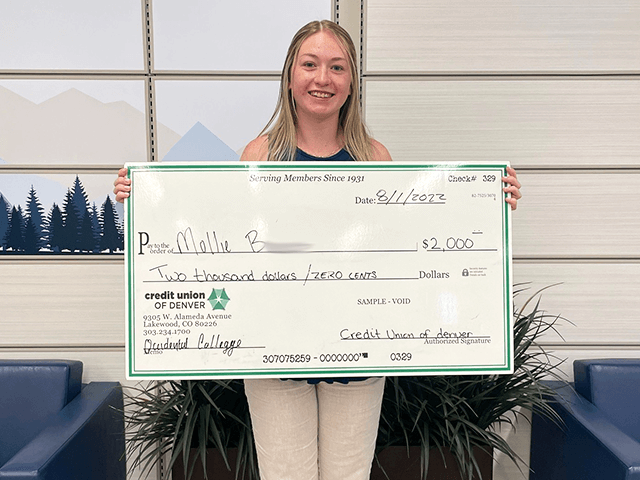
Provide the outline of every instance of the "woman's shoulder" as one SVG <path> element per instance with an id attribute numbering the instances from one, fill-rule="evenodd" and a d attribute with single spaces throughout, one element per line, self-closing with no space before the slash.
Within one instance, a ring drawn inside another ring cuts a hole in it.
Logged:
<path id="1" fill-rule="evenodd" d="M 268 135 L 261 135 L 247 144 L 242 153 L 240 160 L 243 161 L 266 161 L 268 157 Z"/>
<path id="2" fill-rule="evenodd" d="M 383 144 L 372 138 L 370 141 L 373 155 L 372 156 L 372 161 L 391 161 L 392 159 L 390 154 L 386 147 Z"/>

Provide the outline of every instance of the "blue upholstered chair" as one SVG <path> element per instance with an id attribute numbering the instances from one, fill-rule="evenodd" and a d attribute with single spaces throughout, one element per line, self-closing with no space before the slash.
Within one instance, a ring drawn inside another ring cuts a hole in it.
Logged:
<path id="1" fill-rule="evenodd" d="M 121 460 L 124 450 L 124 429 L 122 392 L 117 382 L 94 382 L 82 385 L 82 363 L 77 361 L 45 361 L 0 360 L 0 479 L 23 480 L 31 479 L 64 480 L 116 480 L 125 479 L 126 472 L 125 462 Z"/>
<path id="2" fill-rule="evenodd" d="M 586 360 L 574 362 L 575 389 L 552 382 L 556 389 L 558 403 L 554 407 L 567 425 L 562 428 L 538 416 L 533 416 L 531 447 L 531 480 L 640 480 L 640 359 L 614 359 L 608 360 Z"/>

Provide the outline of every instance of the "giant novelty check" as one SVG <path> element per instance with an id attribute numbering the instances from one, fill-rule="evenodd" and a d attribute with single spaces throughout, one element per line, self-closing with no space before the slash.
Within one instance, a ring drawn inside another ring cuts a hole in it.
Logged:
<path id="1" fill-rule="evenodd" d="M 133 193 L 125 205 L 126 249 L 127 377 L 140 379 L 281 377 L 347 377 L 395 375 L 507 373 L 513 369 L 511 286 L 510 210 L 502 190 L 506 164 L 452 164 L 377 162 L 233 163 L 205 164 L 128 164 Z"/>

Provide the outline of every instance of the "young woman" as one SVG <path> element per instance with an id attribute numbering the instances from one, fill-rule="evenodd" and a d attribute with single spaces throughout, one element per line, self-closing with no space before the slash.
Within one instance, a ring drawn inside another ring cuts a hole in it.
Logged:
<path id="1" fill-rule="evenodd" d="M 353 379 L 313 379 L 307 380 L 245 379 L 245 388 L 251 412 L 261 480 L 364 480 L 369 478 L 374 452 L 385 378 L 357 378 Z M 369 136 L 361 116 L 358 97 L 359 87 L 355 47 L 347 32 L 335 23 L 326 20 L 307 24 L 296 33 L 289 48 L 282 73 L 279 97 L 275 112 L 260 136 L 247 145 L 241 157 L 241 161 L 388 161 L 392 158 L 384 146 Z M 503 179 L 508 185 L 504 190 L 512 195 L 507 200 L 514 210 L 521 195 L 515 172 L 511 168 Z M 118 202 L 129 196 L 130 182 L 126 177 L 126 169 L 122 169 L 114 184 Z"/>
<path id="2" fill-rule="evenodd" d="M 373 458 L 385 378 L 363 379 L 328 379 L 303 381 L 270 379 L 246 379 L 245 388 L 251 413 L 261 480 L 307 480 L 320 479 L 361 480 L 368 479 Z M 358 95 L 359 87 L 355 48 L 347 32 L 332 21 L 310 22 L 297 32 L 290 45 L 282 72 L 279 97 L 275 112 L 261 135 L 247 145 L 240 160 L 266 161 L 352 161 L 391 160 L 389 153 L 383 145 L 370 137 L 361 118 Z"/>

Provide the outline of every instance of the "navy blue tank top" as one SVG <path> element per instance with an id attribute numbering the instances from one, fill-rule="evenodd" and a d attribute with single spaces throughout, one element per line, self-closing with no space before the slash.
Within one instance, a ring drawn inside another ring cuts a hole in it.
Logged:
<path id="1" fill-rule="evenodd" d="M 331 156 L 327 157 L 317 157 L 309 154 L 298 148 L 296 151 L 295 161 L 355 161 L 348 152 L 344 148 L 335 154 Z"/>

